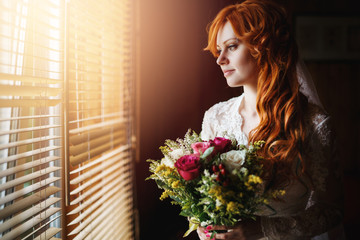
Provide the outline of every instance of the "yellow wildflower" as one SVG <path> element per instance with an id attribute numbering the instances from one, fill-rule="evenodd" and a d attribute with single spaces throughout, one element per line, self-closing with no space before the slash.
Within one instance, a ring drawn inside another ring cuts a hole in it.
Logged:
<path id="1" fill-rule="evenodd" d="M 262 179 L 258 176 L 254 175 L 249 175 L 249 177 L 248 182 L 251 183 L 260 184 L 262 183 Z"/>
<path id="2" fill-rule="evenodd" d="M 178 188 L 180 183 L 180 181 L 178 180 L 173 182 L 172 183 L 172 188 Z"/>
<path id="3" fill-rule="evenodd" d="M 212 187 L 209 191 L 209 194 L 214 195 L 217 197 L 218 196 L 221 194 L 221 190 L 219 186 L 214 186 L 216 187 Z"/>
<path id="4" fill-rule="evenodd" d="M 253 184 L 260 184 L 262 183 L 262 179 L 258 176 L 254 175 L 249 175 L 248 181 L 246 183 L 245 181 L 245 186 L 249 189 L 247 190 L 252 190 L 254 189 L 252 185 Z"/>
<path id="5" fill-rule="evenodd" d="M 166 167 L 166 172 L 165 170 L 164 176 L 168 177 L 168 176 L 172 174 L 172 172 L 170 168 L 168 167 Z"/>
<path id="6" fill-rule="evenodd" d="M 168 194 L 168 190 L 165 190 L 160 197 L 160 200 L 163 200 L 169 196 Z"/>
<path id="7" fill-rule="evenodd" d="M 230 212 L 234 213 L 237 212 L 237 204 L 236 203 L 231 201 L 231 203 L 230 201 L 227 205 L 227 211 Z"/>
<path id="8" fill-rule="evenodd" d="M 165 165 L 161 165 L 163 164 L 159 165 L 158 165 L 155 171 L 155 173 L 157 173 L 164 170 L 165 169 Z"/>
<path id="9" fill-rule="evenodd" d="M 230 201 L 227 205 L 227 212 L 230 212 L 234 214 L 239 214 L 240 212 L 240 210 L 238 209 L 245 207 L 242 204 L 231 201 L 231 203 Z"/>
<path id="10" fill-rule="evenodd" d="M 283 196 L 285 194 L 285 190 L 276 190 L 278 191 L 274 191 L 272 194 L 272 197 L 275 198 L 280 197 L 278 196 Z"/>

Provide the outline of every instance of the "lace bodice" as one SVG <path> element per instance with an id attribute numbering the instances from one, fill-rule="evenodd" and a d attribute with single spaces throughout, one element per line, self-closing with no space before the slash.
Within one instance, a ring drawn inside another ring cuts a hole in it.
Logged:
<path id="1" fill-rule="evenodd" d="M 273 211 L 268 208 L 261 209 L 258 214 L 261 218 L 262 228 L 267 239 L 342 239 L 342 236 L 334 236 L 342 231 L 333 230 L 336 226 L 340 224 L 342 216 L 342 198 L 341 181 L 333 135 L 330 126 L 330 118 L 318 108 L 312 107 L 306 117 L 307 136 L 304 159 L 307 167 L 307 174 L 303 174 L 298 180 L 294 181 L 285 189 L 286 193 L 283 198 L 283 201 L 271 201 L 270 206 L 276 211 Z M 224 137 L 233 137 L 237 140 L 239 144 L 248 144 L 248 139 L 246 135 L 242 130 L 243 119 L 238 111 L 243 95 L 224 102 L 217 103 L 206 112 L 203 120 L 201 136 L 203 140 L 208 140 L 217 136 Z"/>

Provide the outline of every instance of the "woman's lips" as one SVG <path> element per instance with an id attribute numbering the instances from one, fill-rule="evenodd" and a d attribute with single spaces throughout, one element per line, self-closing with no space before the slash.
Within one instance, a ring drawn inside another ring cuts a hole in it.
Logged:
<path id="1" fill-rule="evenodd" d="M 223 70 L 224 76 L 225 77 L 227 77 L 232 74 L 235 70 L 225 70 L 224 72 Z"/>

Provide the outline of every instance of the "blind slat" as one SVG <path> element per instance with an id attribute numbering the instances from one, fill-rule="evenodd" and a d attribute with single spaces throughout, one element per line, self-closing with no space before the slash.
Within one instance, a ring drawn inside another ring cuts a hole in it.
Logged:
<path id="1" fill-rule="evenodd" d="M 27 230 L 33 227 L 39 223 L 45 220 L 57 212 L 61 210 L 61 208 L 52 207 L 52 208 L 47 209 L 46 211 L 39 214 L 35 216 L 31 219 L 23 223 L 17 227 L 12 229 L 12 231 L 5 234 L 1 239 L 2 240 L 12 240 Z"/>
<path id="2" fill-rule="evenodd" d="M 72 129 L 68 132 L 71 134 L 78 134 L 83 132 L 88 131 L 99 128 L 101 128 L 113 125 L 115 126 L 117 124 L 121 124 L 125 122 L 125 119 L 115 119 L 117 120 L 112 120 L 104 122 L 102 122 L 95 124 L 83 127 L 81 127 L 74 129 Z"/>
<path id="3" fill-rule="evenodd" d="M 104 222 L 105 227 L 106 231 L 103 231 L 103 239 L 108 239 L 112 237 L 110 236 L 118 236 L 119 239 L 131 239 L 131 235 L 132 229 L 131 230 L 132 224 L 131 217 L 132 213 L 125 210 L 124 210 L 120 212 L 119 211 L 118 216 L 114 216 L 119 223 L 119 227 L 115 229 L 110 227 L 109 226 L 109 222 L 105 221 Z"/>
<path id="4" fill-rule="evenodd" d="M 49 229 L 48 229 L 37 237 L 32 240 L 43 240 L 56 239 L 52 237 L 61 231 L 61 228 L 50 227 Z"/>
<path id="5" fill-rule="evenodd" d="M 53 186 L 50 186 L 30 196 L 15 202 L 11 205 L 7 206 L 4 208 L 0 210 L 0 218 L 3 219 L 24 209 L 38 202 L 46 197 L 50 197 L 49 196 L 54 194 L 59 191 L 61 189 Z"/>
<path id="6" fill-rule="evenodd" d="M 55 96 L 59 95 L 61 93 L 61 89 L 57 88 L 42 87 L 36 86 L 27 86 L 7 85 L 2 85 L 1 83 L 0 88 L 0 95 L 5 96 L 32 96 L 30 97 L 39 96 L 44 97 Z"/>
<path id="7" fill-rule="evenodd" d="M 128 226 L 126 226 L 126 221 L 120 221 L 122 218 L 129 219 L 131 218 L 131 214 L 126 212 L 125 208 L 119 208 L 115 211 L 111 212 L 111 214 L 108 218 L 115 222 L 119 222 L 119 227 L 115 229 L 112 226 L 109 222 L 110 221 L 103 221 L 101 222 L 93 228 L 91 229 L 91 233 L 83 239 L 86 240 L 93 240 L 93 236 L 98 236 L 99 239 L 111 239 L 111 236 L 116 236 L 120 239 L 131 239 L 129 235 L 131 235 L 131 231 L 132 230 L 127 227 L 131 224 L 127 224 Z M 124 230 L 129 230 L 130 234 L 128 233 L 127 232 L 128 236 L 122 236 L 121 231 Z M 125 225 L 126 227 L 123 226 Z"/>
<path id="8" fill-rule="evenodd" d="M 47 157 L 36 160 L 20 165 L 11 168 L 5 169 L 7 170 L 0 171 L 0 177 L 3 177 L 20 172 L 25 170 L 39 166 L 47 163 L 61 159 L 60 157 L 56 156 L 50 156 L 48 157 Z"/>
<path id="9" fill-rule="evenodd" d="M 91 194 L 89 198 L 86 201 L 86 202 L 80 205 L 67 214 L 69 214 L 70 215 L 78 213 L 88 206 L 89 206 L 98 199 L 102 196 L 106 194 L 109 190 L 116 189 L 123 187 L 123 186 L 127 183 L 122 181 L 127 178 L 129 175 L 130 174 L 125 175 L 125 174 L 120 175 L 120 177 L 117 173 L 115 180 L 110 182 L 109 182 L 107 178 L 104 178 L 108 184 L 102 186 L 99 184 L 101 187 L 100 191 L 96 192 L 95 194 Z M 84 199 L 82 194 L 81 194 L 79 198 Z"/>
<path id="10" fill-rule="evenodd" d="M 47 142 L 51 140 L 59 139 L 62 137 L 60 136 L 43 136 L 45 137 L 32 138 L 24 140 L 13 142 L 12 142 L 5 144 L 0 145 L 0 150 L 9 148 L 18 147 L 24 145 L 25 145 L 42 142 Z"/>
<path id="11" fill-rule="evenodd" d="M 45 107 L 51 106 L 55 106 L 61 103 L 61 100 L 59 99 L 44 99 L 46 100 L 38 99 L 14 99 L 10 100 L 0 100 L 0 106 L 1 108 L 10 107 L 36 107 L 47 106 Z"/>
<path id="12" fill-rule="evenodd" d="M 100 137 L 104 135 L 108 135 L 119 130 L 124 130 L 120 127 L 122 126 L 115 125 L 117 126 L 111 126 L 107 128 L 98 129 L 87 132 L 82 134 L 74 135 L 69 137 L 69 140 L 72 146 L 78 145 L 95 139 Z"/>
<path id="13" fill-rule="evenodd" d="M 14 155 L 8 156 L 10 157 L 5 157 L 0 159 L 0 163 L 5 163 L 23 158 L 28 157 L 34 156 L 40 154 L 52 151 L 59 149 L 61 149 L 61 147 L 59 146 L 50 146 L 48 147 L 42 148 L 26 152 Z"/>
<path id="14" fill-rule="evenodd" d="M 52 205 L 61 200 L 62 199 L 53 197 L 47 199 L 36 205 L 24 211 L 23 211 L 10 219 L 4 222 L 0 225 L 0 232 L 3 232 L 17 225 L 27 219 L 28 219 L 42 211 Z"/>
<path id="15" fill-rule="evenodd" d="M 71 121 L 68 122 L 70 123 L 77 123 L 85 121 L 95 120 L 108 118 L 121 117 L 122 117 L 122 112 L 115 112 L 117 113 L 113 113 L 101 115 L 91 117 L 83 118 Z"/>
<path id="16" fill-rule="evenodd" d="M 74 195 L 80 192 L 86 188 L 90 186 L 100 180 L 114 171 L 124 166 L 126 164 L 122 162 L 119 162 L 106 169 L 98 175 L 91 179 L 85 183 L 76 188 L 71 192 L 70 191 L 70 195 Z"/>
<path id="17" fill-rule="evenodd" d="M 0 191 L 3 191 L 7 189 L 18 185 L 25 182 L 35 179 L 50 173 L 61 169 L 61 167 L 48 167 L 48 168 L 23 176 L 7 182 L 0 185 Z"/>
<path id="18" fill-rule="evenodd" d="M 12 121 L 16 120 L 33 119 L 50 118 L 57 118 L 61 116 L 59 115 L 33 115 L 31 116 L 22 116 L 18 117 L 4 118 L 0 118 L 0 121 Z"/>
<path id="19" fill-rule="evenodd" d="M 0 198 L 0 203 L 1 205 L 13 200 L 14 200 L 23 196 L 39 189 L 50 184 L 60 180 L 60 178 L 58 177 L 51 177 L 46 179 L 31 185 L 27 187 L 23 188 L 5 196 Z"/>
<path id="20" fill-rule="evenodd" d="M 5 73 L 0 73 L 0 80 L 8 80 L 24 82 L 33 83 L 42 83 L 53 84 L 62 83 L 62 79 L 57 79 L 45 78 L 29 76 L 20 75 L 16 75 Z"/>
<path id="21" fill-rule="evenodd" d="M 42 126 L 26 128 L 15 129 L 4 131 L 0 131 L 0 135 L 5 135 L 19 133 L 25 132 L 36 131 L 44 130 L 52 128 L 58 128 L 62 126 L 58 125 L 42 125 Z"/>
<path id="22" fill-rule="evenodd" d="M 107 217 L 112 214 L 112 209 L 111 204 L 115 204 L 113 203 L 116 202 L 116 196 L 119 200 L 124 201 L 130 201 L 125 199 L 119 194 L 116 194 L 112 199 L 108 201 L 94 212 L 94 213 L 90 219 L 88 218 L 85 220 L 68 235 L 78 234 L 77 235 L 74 239 L 74 240 L 78 240 L 82 239 L 86 236 L 91 234 L 91 233 L 94 228 L 93 226 L 96 226 L 103 222 L 107 222 L 105 223 L 110 224 L 112 223 L 112 218 Z M 128 218 L 132 216 L 130 214 L 126 214 L 126 208 L 121 208 L 118 214 L 121 215 L 121 214 Z"/>
<path id="23" fill-rule="evenodd" d="M 112 206 L 117 200 L 118 199 L 123 199 L 123 196 L 119 193 L 118 193 L 114 195 L 107 201 L 105 201 L 103 205 L 102 205 L 94 211 L 91 215 L 91 217 L 87 218 L 71 232 L 68 234 L 71 235 L 78 234 L 76 238 L 80 236 L 82 234 L 87 235 L 91 230 L 92 229 L 84 230 L 85 227 L 91 223 L 96 224 L 106 217 L 106 216 L 110 214 L 112 210 Z"/>
<path id="24" fill-rule="evenodd" d="M 90 178 L 94 176 L 98 173 L 102 171 L 108 167 L 117 163 L 119 160 L 124 159 L 129 156 L 126 154 L 123 154 L 110 158 L 98 165 L 94 167 L 90 170 L 85 172 L 77 177 L 73 178 L 70 182 L 70 184 L 74 184 L 74 185 L 86 180 L 86 179 Z M 126 163 L 126 161 L 122 161 L 125 163 Z"/>
<path id="25" fill-rule="evenodd" d="M 80 167 L 70 172 L 70 174 L 74 174 L 85 170 L 89 168 L 110 158 L 116 155 L 126 151 L 130 149 L 130 146 L 128 145 L 122 145 L 124 146 L 119 146 L 119 147 L 107 153 L 96 159 L 95 159 L 89 163 L 87 163 Z"/>
<path id="26" fill-rule="evenodd" d="M 107 191 L 104 195 L 97 199 L 97 201 L 92 202 L 88 201 L 85 203 L 87 208 L 77 217 L 71 222 L 68 225 L 70 226 L 79 223 L 79 222 L 84 220 L 87 217 L 91 215 L 93 216 L 91 213 L 100 206 L 104 204 L 106 202 L 115 194 L 120 190 L 122 186 L 120 185 L 119 185 L 115 187 L 108 192 Z"/>
<path id="27" fill-rule="evenodd" d="M 97 194 L 96 192 L 98 191 L 102 191 L 102 188 L 108 187 L 100 184 L 94 184 L 96 185 L 91 185 L 88 189 L 72 201 L 71 200 L 70 205 L 75 205 L 84 200 L 85 199 Z M 118 179 L 122 179 L 126 177 L 119 177 L 119 174 L 116 172 L 114 172 L 109 175 L 103 178 L 102 180 L 109 183 L 109 185 L 113 185 L 113 183 L 118 181 Z M 71 211 L 71 214 L 73 214 L 73 211 Z M 78 207 L 81 208 L 82 205 Z M 79 208 L 76 208 L 73 210 L 77 209 Z"/>
<path id="28" fill-rule="evenodd" d="M 35 229 L 33 228 L 34 230 L 28 234 L 28 235 L 21 239 L 24 240 L 30 238 L 28 237 L 32 237 L 36 236 L 38 232 L 43 232 L 43 229 L 45 229 L 49 227 L 52 222 L 59 220 L 59 217 L 60 219 L 62 215 L 61 214 L 57 214 L 53 216 L 47 221 L 48 222 L 42 223 L 40 227 Z"/>
<path id="29" fill-rule="evenodd" d="M 104 144 L 95 148 L 90 150 L 91 151 L 81 153 L 81 154 L 75 156 L 71 156 L 70 158 L 70 162 L 72 165 L 76 165 L 82 163 L 86 161 L 94 158 L 115 147 L 121 143 L 122 141 L 121 139 L 117 139 L 109 142 L 104 142 Z"/>
<path id="30" fill-rule="evenodd" d="M 103 135 L 98 137 L 99 138 L 92 139 L 87 142 L 85 142 L 81 144 L 73 146 L 70 146 L 71 155 L 74 156 L 76 156 L 85 152 L 87 152 L 91 149 L 94 149 L 101 146 L 105 143 L 111 143 L 112 140 L 115 139 L 121 138 L 122 132 L 112 132 L 110 129 L 110 131 L 106 133 L 104 131 Z"/>

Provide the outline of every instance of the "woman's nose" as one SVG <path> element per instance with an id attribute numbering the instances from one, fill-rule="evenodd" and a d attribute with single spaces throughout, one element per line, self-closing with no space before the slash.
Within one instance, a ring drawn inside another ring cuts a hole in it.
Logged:
<path id="1" fill-rule="evenodd" d="M 218 65 L 222 65 L 228 63 L 228 60 L 224 53 L 225 52 L 221 52 L 216 61 L 216 62 Z"/>

